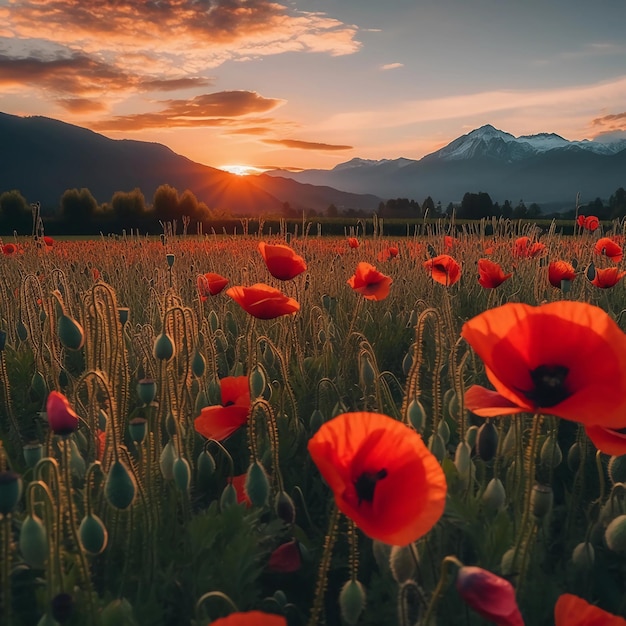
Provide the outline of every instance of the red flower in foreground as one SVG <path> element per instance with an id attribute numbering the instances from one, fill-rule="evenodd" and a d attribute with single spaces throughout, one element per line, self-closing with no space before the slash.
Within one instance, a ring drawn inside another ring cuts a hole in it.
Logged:
<path id="1" fill-rule="evenodd" d="M 355 249 L 359 247 L 359 242 L 357 238 L 353 237 L 349 237 L 347 241 L 349 246 L 351 249 Z"/>
<path id="2" fill-rule="evenodd" d="M 446 254 L 441 254 L 424 262 L 423 265 L 429 272 L 433 280 L 445 286 L 450 286 L 454 284 L 459 280 L 461 273 L 461 268 L 454 258 Z"/>
<path id="3" fill-rule="evenodd" d="M 67 398 L 62 394 L 56 391 L 51 391 L 48 396 L 46 404 L 47 418 L 50 429 L 57 435 L 66 436 L 77 430 L 79 420 L 78 416 L 72 408 Z"/>
<path id="4" fill-rule="evenodd" d="M 195 430 L 206 438 L 221 441 L 229 436 L 242 426 L 246 424 L 250 407 L 250 396 L 249 381 L 247 375 L 237 377 L 227 377 L 220 379 L 221 397 L 221 404 L 203 408 L 200 414 L 194 421 Z"/>
<path id="5" fill-rule="evenodd" d="M 226 294 L 234 300 L 249 314 L 259 319 L 272 319 L 300 311 L 300 304 L 295 300 L 285 295 L 279 290 L 265 284 L 258 283 L 250 287 L 236 286 L 227 290 Z"/>
<path id="6" fill-rule="evenodd" d="M 280 615 L 266 613 L 259 611 L 250 611 L 248 612 L 241 612 L 233 613 L 226 617 L 220 618 L 212 622 L 210 626 L 287 626 L 287 621 L 285 617 Z"/>
<path id="7" fill-rule="evenodd" d="M 293 249 L 286 245 L 278 244 L 267 244 L 260 241 L 258 248 L 269 271 L 272 276 L 283 281 L 290 280 L 307 270 L 307 265 L 304 259 L 296 253 Z"/>
<path id="8" fill-rule="evenodd" d="M 201 301 L 205 301 L 210 296 L 218 295 L 225 287 L 229 281 L 228 279 L 216 273 L 206 273 L 197 277 L 197 287 Z"/>
<path id="9" fill-rule="evenodd" d="M 597 449 L 609 455 L 620 456 L 626 454 L 626 429 L 614 430 L 614 429 L 598 426 L 586 426 L 585 429 L 587 435 Z"/>
<path id="10" fill-rule="evenodd" d="M 415 541 L 429 531 L 440 518 L 444 509 L 447 487 L 442 468 L 424 444 L 420 435 L 402 423 L 382 414 L 365 412 L 354 412 L 340 415 L 323 424 L 309 442 L 308 450 L 323 477 L 333 492 L 337 507 L 346 515 L 368 536 L 391 545 L 406 545 Z"/>
<path id="11" fill-rule="evenodd" d="M 598 239 L 594 247 L 594 252 L 598 255 L 603 255 L 618 264 L 623 259 L 623 251 L 620 245 L 608 237 L 604 237 L 599 239 Z"/>
<path id="12" fill-rule="evenodd" d="M 484 418 L 523 412 L 550 414 L 587 425 L 620 428 L 626 426 L 626 336 L 605 311 L 590 304 L 571 301 L 560 301 L 536 307 L 514 302 L 489 310 L 473 318 L 463 326 L 461 333 L 484 363 L 488 379 L 495 386 L 495 392 L 476 385 L 466 391 L 465 402 L 468 409 Z"/>
<path id="13" fill-rule="evenodd" d="M 512 273 L 505 274 L 502 268 L 499 264 L 487 259 L 479 259 L 478 264 L 478 269 L 479 275 L 478 282 L 482 287 L 490 289 L 496 288 L 511 277 Z"/>
<path id="14" fill-rule="evenodd" d="M 511 583 L 487 570 L 473 566 L 464 566 L 459 569 L 456 580 L 456 589 L 463 600 L 467 605 L 484 618 L 500 626 L 524 626 L 524 622 L 519 610 L 515 596 L 515 590 Z"/>
<path id="15" fill-rule="evenodd" d="M 626 620 L 621 617 L 614 615 L 588 603 L 583 599 L 571 594 L 563 594 L 558 598 L 555 608 L 555 626 L 626 626 Z"/>
<path id="16" fill-rule="evenodd" d="M 621 271 L 616 267 L 609 268 L 595 268 L 595 276 L 591 282 L 591 283 L 597 287 L 605 289 L 613 287 L 626 275 L 626 271 Z"/>
<path id="17" fill-rule="evenodd" d="M 393 281 L 390 277 L 380 272 L 371 264 L 364 262 L 358 264 L 354 275 L 348 279 L 347 284 L 355 291 L 363 295 L 365 299 L 379 301 L 384 299 L 389 295 L 390 287 Z"/>
<path id="18" fill-rule="evenodd" d="M 548 278 L 551 285 L 556 288 L 561 288 L 561 284 L 563 280 L 572 281 L 576 278 L 576 272 L 574 268 L 571 264 L 561 260 L 557 261 L 554 261 L 549 264 L 548 271 Z"/>

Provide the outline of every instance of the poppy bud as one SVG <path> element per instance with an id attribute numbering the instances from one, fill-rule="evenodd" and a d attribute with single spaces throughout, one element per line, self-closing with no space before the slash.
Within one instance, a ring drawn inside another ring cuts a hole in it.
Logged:
<path id="1" fill-rule="evenodd" d="M 76 351 L 82 348 L 85 340 L 83 328 L 77 321 L 65 314 L 63 314 L 58 318 L 57 325 L 57 334 L 62 345 L 67 349 Z"/>
<path id="2" fill-rule="evenodd" d="M 552 432 L 545 440 L 541 448 L 540 457 L 542 464 L 549 469 L 554 469 L 561 463 L 563 456 L 562 452 L 554 434 Z"/>
<path id="3" fill-rule="evenodd" d="M 482 495 L 482 501 L 486 507 L 492 510 L 497 511 L 504 509 L 506 502 L 506 494 L 504 486 L 501 480 L 497 478 L 492 478 L 487 485 Z"/>
<path id="4" fill-rule="evenodd" d="M 208 318 L 209 325 L 211 329 L 211 330 L 214 334 L 219 327 L 219 319 L 216 312 L 212 309 L 209 313 Z"/>
<path id="5" fill-rule="evenodd" d="M 228 482 L 222 493 L 220 497 L 220 510 L 223 511 L 227 508 L 237 505 L 237 493 L 235 488 L 232 482 Z"/>
<path id="6" fill-rule="evenodd" d="M 576 545 L 572 553 L 572 561 L 575 566 L 581 569 L 591 569 L 593 566 L 595 558 L 595 551 L 592 544 L 588 542 L 582 542 Z"/>
<path id="7" fill-rule="evenodd" d="M 500 563 L 500 570 L 503 576 L 510 577 L 518 573 L 518 566 L 516 558 L 516 550 L 519 557 L 519 551 L 514 547 L 509 549 L 502 555 Z"/>
<path id="8" fill-rule="evenodd" d="M 139 399 L 147 406 L 153 402 L 156 395 L 156 382 L 152 379 L 147 378 L 139 380 L 136 388 Z"/>
<path id="9" fill-rule="evenodd" d="M 350 626 L 357 624 L 360 616 L 365 606 L 366 597 L 363 586 L 358 580 L 350 580 L 344 584 L 339 596 L 339 602 L 342 619 Z"/>
<path id="10" fill-rule="evenodd" d="M 72 474 L 80 479 L 84 478 L 86 471 L 86 464 L 84 459 L 82 456 L 76 443 L 73 439 L 69 439 L 70 451 L 70 467 Z"/>
<path id="11" fill-rule="evenodd" d="M 471 449 L 474 449 L 476 445 L 478 430 L 477 426 L 473 425 L 468 428 L 465 434 L 465 440 L 469 445 Z"/>
<path id="12" fill-rule="evenodd" d="M 48 555 L 48 541 L 46 529 L 42 521 L 38 516 L 28 514 L 24 520 L 21 527 L 19 537 L 19 546 L 22 556 L 27 564 L 34 569 L 43 569 Z"/>
<path id="13" fill-rule="evenodd" d="M 203 408 L 209 406 L 209 402 L 206 393 L 201 389 L 197 394 L 195 399 L 194 406 L 194 415 L 199 416 Z"/>
<path id="14" fill-rule="evenodd" d="M 177 452 L 173 441 L 170 439 L 162 449 L 159 460 L 159 466 L 164 479 L 169 481 L 173 479 L 173 466 L 174 462 L 177 457 Z"/>
<path id="15" fill-rule="evenodd" d="M 626 551 L 626 515 L 620 515 L 611 521 L 605 531 L 604 538 L 607 546 L 611 551 L 621 553 Z"/>
<path id="16" fill-rule="evenodd" d="M 141 417 L 137 417 L 130 420 L 128 428 L 131 439 L 136 445 L 143 443 L 147 433 L 147 420 Z"/>
<path id="17" fill-rule="evenodd" d="M 0 471 L 0 515 L 6 515 L 12 512 L 20 498 L 22 490 L 22 482 L 19 475 L 11 471 Z"/>
<path id="18" fill-rule="evenodd" d="M 267 504 L 269 497 L 270 489 L 269 480 L 266 471 L 258 461 L 254 461 L 248 468 L 245 481 L 245 492 L 253 506 L 263 507 Z"/>
<path id="19" fill-rule="evenodd" d="M 104 486 L 104 494 L 106 499 L 110 505 L 117 509 L 123 510 L 129 507 L 135 499 L 136 487 L 134 478 L 124 464 L 120 460 L 115 460 L 110 468 Z"/>
<path id="20" fill-rule="evenodd" d="M 48 387 L 44 377 L 43 377 L 42 373 L 37 370 L 34 373 L 30 383 L 30 390 L 29 388 L 30 395 L 33 400 L 40 401 L 44 399 L 48 393 Z"/>
<path id="21" fill-rule="evenodd" d="M 191 481 L 191 470 L 188 461 L 182 457 L 177 457 L 174 461 L 172 470 L 174 483 L 177 489 L 183 492 L 187 492 L 189 489 Z"/>
<path id="22" fill-rule="evenodd" d="M 463 441 L 458 444 L 455 453 L 454 463 L 462 483 L 466 486 L 468 485 L 470 480 L 473 475 L 473 466 L 471 458 L 471 448 L 467 442 Z"/>
<path id="23" fill-rule="evenodd" d="M 458 420 L 460 412 L 460 406 L 457 394 L 454 389 L 448 389 L 444 395 L 443 401 L 444 409 L 447 413 L 448 417 L 455 422 Z"/>
<path id="24" fill-rule="evenodd" d="M 492 420 L 488 419 L 478 429 L 476 440 L 476 450 L 479 457 L 486 462 L 491 461 L 496 455 L 498 444 L 498 431 Z"/>
<path id="25" fill-rule="evenodd" d="M 22 321 L 19 321 L 17 325 L 17 332 L 18 338 L 22 341 L 26 341 L 28 338 L 28 331 L 26 327 L 23 323 Z"/>
<path id="26" fill-rule="evenodd" d="M 153 348 L 153 355 L 158 360 L 169 361 L 174 355 L 175 351 L 173 342 L 169 335 L 164 332 L 162 332 L 155 340 Z"/>
<path id="27" fill-rule="evenodd" d="M 408 376 L 409 373 L 413 363 L 413 357 L 411 349 L 405 356 L 403 359 L 402 364 L 402 370 L 405 377 Z"/>
<path id="28" fill-rule="evenodd" d="M 450 427 L 445 419 L 440 419 L 437 430 L 439 434 L 446 445 L 449 442 L 450 436 Z"/>
<path id="29" fill-rule="evenodd" d="M 510 456 L 515 454 L 517 443 L 517 436 L 515 424 L 511 423 L 507 432 L 504 439 L 502 447 L 502 454 L 506 456 Z"/>
<path id="30" fill-rule="evenodd" d="M 122 307 L 118 307 L 117 312 L 118 310 L 118 318 L 121 325 L 123 326 L 128 322 L 129 316 L 129 312 L 130 312 L 129 308 Z"/>
<path id="31" fill-rule="evenodd" d="M 23 454 L 26 464 L 29 468 L 33 468 L 36 464 L 43 456 L 43 447 L 41 443 L 37 442 L 32 442 L 24 445 L 23 450 Z"/>
<path id="32" fill-rule="evenodd" d="M 239 331 L 237 322 L 234 316 L 231 311 L 227 311 L 225 315 L 225 326 L 226 330 L 230 333 L 231 337 L 235 338 L 239 336 Z"/>
<path id="33" fill-rule="evenodd" d="M 545 516 L 549 514 L 552 508 L 553 500 L 553 491 L 550 485 L 535 484 L 532 489 L 530 499 L 530 503 L 531 511 L 535 518 L 542 520 Z"/>
<path id="34" fill-rule="evenodd" d="M 249 377 L 251 398 L 256 398 L 261 397 L 263 393 L 267 384 L 265 373 L 262 366 L 256 365 L 251 371 Z"/>
<path id="35" fill-rule="evenodd" d="M 221 388 L 219 382 L 214 379 L 209 382 L 207 390 L 208 394 L 209 405 L 217 405 L 221 404 Z"/>
<path id="36" fill-rule="evenodd" d="M 0 351 L 4 351 L 6 343 L 7 334 L 5 330 L 0 330 Z"/>
<path id="37" fill-rule="evenodd" d="M 389 560 L 390 560 L 391 549 L 390 545 L 378 540 L 372 540 L 372 549 L 374 558 L 380 571 L 384 572 L 388 570 L 390 566 Z"/>
<path id="38" fill-rule="evenodd" d="M 363 352 L 359 360 L 359 378 L 362 389 L 363 388 L 371 387 L 376 380 L 376 373 L 370 357 L 367 352 Z"/>
<path id="39" fill-rule="evenodd" d="M 56 391 L 51 391 L 48 395 L 46 407 L 48 423 L 51 430 L 56 434 L 65 437 L 76 431 L 78 424 L 78 416 L 71 407 L 66 397 L 62 394 Z"/>
<path id="40" fill-rule="evenodd" d="M 175 259 L 175 255 L 171 253 L 167 253 L 169 254 L 166 254 L 166 259 L 168 267 L 171 268 L 173 267 Z"/>
<path id="41" fill-rule="evenodd" d="M 574 442 L 568 451 L 567 456 L 567 463 L 568 467 L 572 472 L 576 472 L 580 465 L 581 459 L 581 447 L 578 442 Z"/>
<path id="42" fill-rule="evenodd" d="M 196 347 L 192 360 L 191 367 L 193 375 L 198 378 L 201 378 L 204 374 L 206 370 L 206 362 L 204 357 L 200 351 Z"/>
<path id="43" fill-rule="evenodd" d="M 268 570 L 275 573 L 292 573 L 297 571 L 301 568 L 302 562 L 298 541 L 294 539 L 279 546 L 271 553 L 268 564 Z"/>
<path id="44" fill-rule="evenodd" d="M 214 474 L 216 469 L 216 464 L 212 455 L 204 449 L 199 455 L 196 462 L 197 474 L 197 484 L 203 490 L 207 488 L 210 482 L 211 478 Z"/>
<path id="45" fill-rule="evenodd" d="M 96 514 L 90 513 L 83 518 L 79 527 L 79 536 L 81 544 L 88 553 L 95 555 L 100 554 L 106 548 L 108 540 L 108 532 L 102 520 Z"/>
<path id="46" fill-rule="evenodd" d="M 295 505 L 291 497 L 283 489 L 277 493 L 274 503 L 274 509 L 278 517 L 287 524 L 294 524 L 296 515 Z"/>
<path id="47" fill-rule="evenodd" d="M 418 624 L 420 616 L 421 609 L 424 603 L 423 595 L 417 583 L 413 580 L 406 580 L 400 587 L 398 593 L 398 611 L 401 624 Z"/>
<path id="48" fill-rule="evenodd" d="M 413 428 L 419 433 L 423 432 L 426 420 L 426 412 L 421 402 L 415 398 L 409 404 L 407 408 L 407 415 L 408 421 Z"/>
<path id="49" fill-rule="evenodd" d="M 440 463 L 441 463 L 446 456 L 446 450 L 445 443 L 439 434 L 432 434 L 429 440 L 429 447 L 428 445 L 430 451 Z"/>
<path id="50" fill-rule="evenodd" d="M 515 596 L 515 590 L 511 583 L 487 570 L 473 566 L 464 566 L 459 569 L 456 580 L 456 589 L 463 600 L 467 605 L 484 618 L 501 626 L 523 626 L 524 622 L 518 608 Z"/>
<path id="51" fill-rule="evenodd" d="M 608 475 L 614 486 L 617 483 L 626 483 L 626 455 L 621 455 L 619 456 L 612 456 L 609 461 L 608 466 Z"/>
<path id="52" fill-rule="evenodd" d="M 410 544 L 406 546 L 392 546 L 389 558 L 389 566 L 394 580 L 400 584 L 414 577 L 416 569 L 416 559 L 417 553 L 412 545 Z"/>
<path id="53" fill-rule="evenodd" d="M 121 599 L 113 599 L 102 611 L 100 618 L 100 622 L 101 626 L 117 626 L 136 623 L 133 614 L 133 608 L 129 601 L 123 598 Z"/>

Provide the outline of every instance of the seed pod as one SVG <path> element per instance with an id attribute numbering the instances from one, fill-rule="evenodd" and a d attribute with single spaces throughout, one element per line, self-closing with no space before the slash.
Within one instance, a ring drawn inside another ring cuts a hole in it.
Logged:
<path id="1" fill-rule="evenodd" d="M 79 527 L 79 535 L 80 541 L 85 550 L 91 554 L 96 555 L 102 553 L 106 547 L 108 542 L 108 532 L 104 523 L 97 515 L 90 513 L 83 518 Z"/>
<path id="2" fill-rule="evenodd" d="M 11 471 L 0 471 L 0 514 L 4 516 L 12 512 L 21 496 L 22 488 L 22 481 L 19 475 Z"/>
<path id="3" fill-rule="evenodd" d="M 42 521 L 37 515 L 27 515 L 22 524 L 19 537 L 19 548 L 25 562 L 34 569 L 44 569 L 46 561 L 48 557 L 48 539 L 46 530 Z"/>
<path id="4" fill-rule="evenodd" d="M 43 447 L 41 443 L 37 442 L 34 442 L 24 445 L 23 450 L 23 454 L 26 464 L 29 468 L 33 468 L 37 463 L 43 456 Z"/>
<path id="5" fill-rule="evenodd" d="M 568 451 L 567 456 L 567 464 L 570 471 L 575 472 L 577 471 L 580 465 L 581 461 L 581 447 L 578 442 L 574 442 Z"/>
<path id="6" fill-rule="evenodd" d="M 535 484 L 532 489 L 530 503 L 532 513 L 538 520 L 542 520 L 545 516 L 549 514 L 552 508 L 553 500 L 553 491 L 550 485 Z"/>
<path id="7" fill-rule="evenodd" d="M 249 466 L 246 475 L 244 490 L 254 507 L 255 506 L 263 507 L 267 504 L 269 497 L 270 489 L 269 480 L 266 471 L 258 461 L 254 461 Z"/>
<path id="8" fill-rule="evenodd" d="M 156 382 L 152 379 L 147 378 L 139 380 L 136 388 L 137 394 L 139 398 L 146 406 L 152 403 L 156 395 Z"/>
<path id="9" fill-rule="evenodd" d="M 162 331 L 155 340 L 153 347 L 153 355 L 158 360 L 168 361 L 174 356 L 175 350 L 173 342 L 169 335 Z"/>
<path id="10" fill-rule="evenodd" d="M 115 460 L 110 468 L 104 486 L 104 491 L 105 497 L 111 506 L 118 509 L 123 510 L 129 507 L 134 500 L 136 492 L 136 487 L 134 478 L 125 465 L 120 460 Z"/>
<path id="11" fill-rule="evenodd" d="M 389 558 L 389 566 L 394 580 L 400 584 L 414 577 L 416 569 L 416 560 L 412 553 L 414 550 L 414 546 L 409 545 L 407 546 L 392 546 Z"/>
<path id="12" fill-rule="evenodd" d="M 144 440 L 147 434 L 147 420 L 141 417 L 137 417 L 130 420 L 128 428 L 131 439 L 135 444 L 141 444 Z"/>
<path id="13" fill-rule="evenodd" d="M 344 584 L 339 596 L 339 602 L 342 619 L 350 626 L 356 625 L 365 606 L 366 597 L 363 586 L 358 580 L 350 580 Z"/>
<path id="14" fill-rule="evenodd" d="M 479 457 L 486 462 L 491 461 L 496 455 L 498 444 L 498 431 L 492 420 L 488 419 L 478 429 L 476 440 L 476 450 Z"/>
<path id="15" fill-rule="evenodd" d="M 572 553 L 572 561 L 575 566 L 581 569 L 590 569 L 593 567 L 595 559 L 595 551 L 593 545 L 588 542 L 582 542 L 576 545 Z"/>
<path id="16" fill-rule="evenodd" d="M 626 552 L 626 515 L 621 515 L 612 520 L 605 530 L 604 538 L 607 546 L 611 551 L 621 553 Z"/>

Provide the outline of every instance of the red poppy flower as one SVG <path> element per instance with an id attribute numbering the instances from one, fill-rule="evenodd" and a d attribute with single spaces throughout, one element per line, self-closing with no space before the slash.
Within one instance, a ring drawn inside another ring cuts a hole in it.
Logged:
<path id="1" fill-rule="evenodd" d="M 44 236 L 43 239 L 44 243 L 47 248 L 50 248 L 54 246 L 54 241 L 52 237 L 48 236 Z"/>
<path id="2" fill-rule="evenodd" d="M 203 408 L 200 414 L 194 421 L 195 430 L 206 438 L 221 441 L 227 438 L 247 422 L 250 406 L 250 394 L 248 376 L 239 376 L 237 377 L 227 377 L 220 379 L 221 399 L 221 404 Z"/>
<path id="3" fill-rule="evenodd" d="M 48 396 L 46 404 L 47 418 L 50 429 L 57 435 L 66 436 L 77 430 L 79 420 L 78 416 L 72 408 L 67 398 L 62 394 L 56 391 L 51 391 Z"/>
<path id="4" fill-rule="evenodd" d="M 626 626 L 626 620 L 621 617 L 614 615 L 603 610 L 596 606 L 590 604 L 581 598 L 571 594 L 562 594 L 558 599 L 555 606 L 555 626 Z"/>
<path id="5" fill-rule="evenodd" d="M 260 241 L 258 248 L 263 258 L 269 272 L 276 278 L 283 281 L 290 280 L 307 270 L 307 265 L 304 259 L 296 253 L 293 249 L 286 245 L 278 244 L 267 244 Z"/>
<path id="6" fill-rule="evenodd" d="M 234 300 L 249 314 L 259 319 L 271 319 L 296 312 L 300 310 L 300 306 L 297 301 L 285 295 L 279 290 L 265 284 L 258 283 L 250 287 L 238 286 L 232 287 L 226 291 L 226 294 Z"/>
<path id="7" fill-rule="evenodd" d="M 391 545 L 407 545 L 427 533 L 441 517 L 445 503 L 447 486 L 443 470 L 436 459 L 425 446 L 420 435 L 402 423 L 382 414 L 365 412 L 344 413 L 323 424 L 309 442 L 308 451 L 333 493 L 337 507 L 346 515 L 368 536 Z"/>
<path id="8" fill-rule="evenodd" d="M 384 299 L 389 295 L 390 287 L 393 281 L 390 277 L 380 272 L 371 264 L 364 262 L 360 262 L 357 267 L 354 275 L 348 279 L 347 284 L 355 291 L 363 295 L 365 299 L 379 301 Z"/>
<path id="9" fill-rule="evenodd" d="M 229 281 L 228 279 L 216 273 L 206 273 L 197 277 L 197 287 L 201 301 L 205 301 L 210 296 L 218 295 L 225 287 Z"/>
<path id="10" fill-rule="evenodd" d="M 585 217 L 583 214 L 579 214 L 576 219 L 576 221 L 579 227 L 584 228 L 585 224 Z"/>
<path id="11" fill-rule="evenodd" d="M 381 251 L 378 255 L 378 260 L 382 262 L 392 259 L 397 257 L 399 253 L 398 247 L 394 246 L 389 246 Z"/>
<path id="12" fill-rule="evenodd" d="M 572 281 L 576 278 L 577 274 L 574 268 L 571 264 L 561 260 L 557 261 L 554 261 L 549 264 L 548 271 L 548 278 L 551 285 L 556 288 L 561 288 L 561 283 L 563 280 Z"/>
<path id="13" fill-rule="evenodd" d="M 584 225 L 583 225 L 585 229 L 591 232 L 595 231 L 599 226 L 600 223 L 598 218 L 594 215 L 585 217 L 584 221 Z"/>
<path id="14" fill-rule="evenodd" d="M 616 267 L 612 267 L 610 268 L 595 268 L 595 276 L 591 283 L 597 287 L 605 289 L 613 287 L 626 275 L 626 271 L 621 271 Z"/>
<path id="15" fill-rule="evenodd" d="M 99 280 L 101 275 L 99 270 L 97 268 L 93 268 L 92 270 L 92 274 L 94 281 L 98 281 Z"/>
<path id="16" fill-rule="evenodd" d="M 297 571 L 301 568 L 302 559 L 298 541 L 294 539 L 281 545 L 272 552 L 269 559 L 268 567 L 269 571 L 277 573 L 292 573 Z"/>
<path id="17" fill-rule="evenodd" d="M 531 244 L 530 238 L 526 236 L 515 239 L 513 253 L 516 258 L 534 258 L 541 255 L 546 250 L 546 246 L 540 242 L 535 242 Z"/>
<path id="18" fill-rule="evenodd" d="M 545 413 L 588 425 L 618 428 L 626 426 L 626 336 L 608 314 L 598 307 L 585 303 L 570 301 L 560 301 L 536 307 L 513 302 L 487 311 L 472 319 L 463 326 L 461 334 L 484 362 L 487 376 L 497 390 L 493 391 L 474 385 L 466 392 L 465 402 L 468 409 L 484 418 L 523 412 Z"/>
<path id="19" fill-rule="evenodd" d="M 348 241 L 348 244 L 351 249 L 355 249 L 359 247 L 359 242 L 357 238 L 353 237 L 349 237 L 347 241 Z"/>
<path id="20" fill-rule="evenodd" d="M 607 237 L 598 239 L 594 247 L 594 252 L 598 255 L 603 255 L 618 264 L 623 258 L 623 251 L 620 245 L 619 245 L 613 240 Z"/>
<path id="21" fill-rule="evenodd" d="M 456 580 L 456 588 L 463 601 L 471 608 L 484 618 L 500 626 L 524 626 L 524 622 L 518 607 L 515 596 L 515 590 L 511 583 L 487 570 L 473 566 L 464 566 L 459 569 Z"/>
<path id="22" fill-rule="evenodd" d="M 492 289 L 497 287 L 512 276 L 512 273 L 505 274 L 502 268 L 499 264 L 487 259 L 479 259 L 478 264 L 478 268 L 479 276 L 478 281 L 481 286 L 485 288 Z"/>
<path id="23" fill-rule="evenodd" d="M 2 245 L 2 253 L 6 256 L 13 256 L 18 253 L 18 249 L 16 245 L 11 243 L 6 244 Z"/>
<path id="24" fill-rule="evenodd" d="M 247 508 L 253 506 L 245 490 L 245 485 L 247 473 L 231 477 L 231 483 L 235 490 L 238 504 L 245 504 Z"/>
<path id="25" fill-rule="evenodd" d="M 446 254 L 443 254 L 427 260 L 423 265 L 429 272 L 433 280 L 445 286 L 450 286 L 454 284 L 459 280 L 461 273 L 461 268 L 454 258 Z"/>
<path id="26" fill-rule="evenodd" d="M 457 242 L 457 240 L 451 236 L 445 234 L 444 239 L 444 248 L 447 250 L 451 250 Z"/>
<path id="27" fill-rule="evenodd" d="M 270 614 L 259 611 L 251 611 L 247 612 L 237 612 L 211 622 L 211 626 L 287 626 L 287 621 L 285 617 L 277 614 Z"/>

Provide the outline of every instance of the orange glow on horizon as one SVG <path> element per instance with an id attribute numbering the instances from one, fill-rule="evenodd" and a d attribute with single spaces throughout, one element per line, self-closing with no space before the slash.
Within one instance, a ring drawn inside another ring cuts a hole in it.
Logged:
<path id="1" fill-rule="evenodd" d="M 240 176 L 246 176 L 252 174 L 261 174 L 264 170 L 260 168 L 254 166 L 250 166 L 241 164 L 230 164 L 228 165 L 224 165 L 218 166 L 218 168 L 229 173 L 234 174 Z"/>

